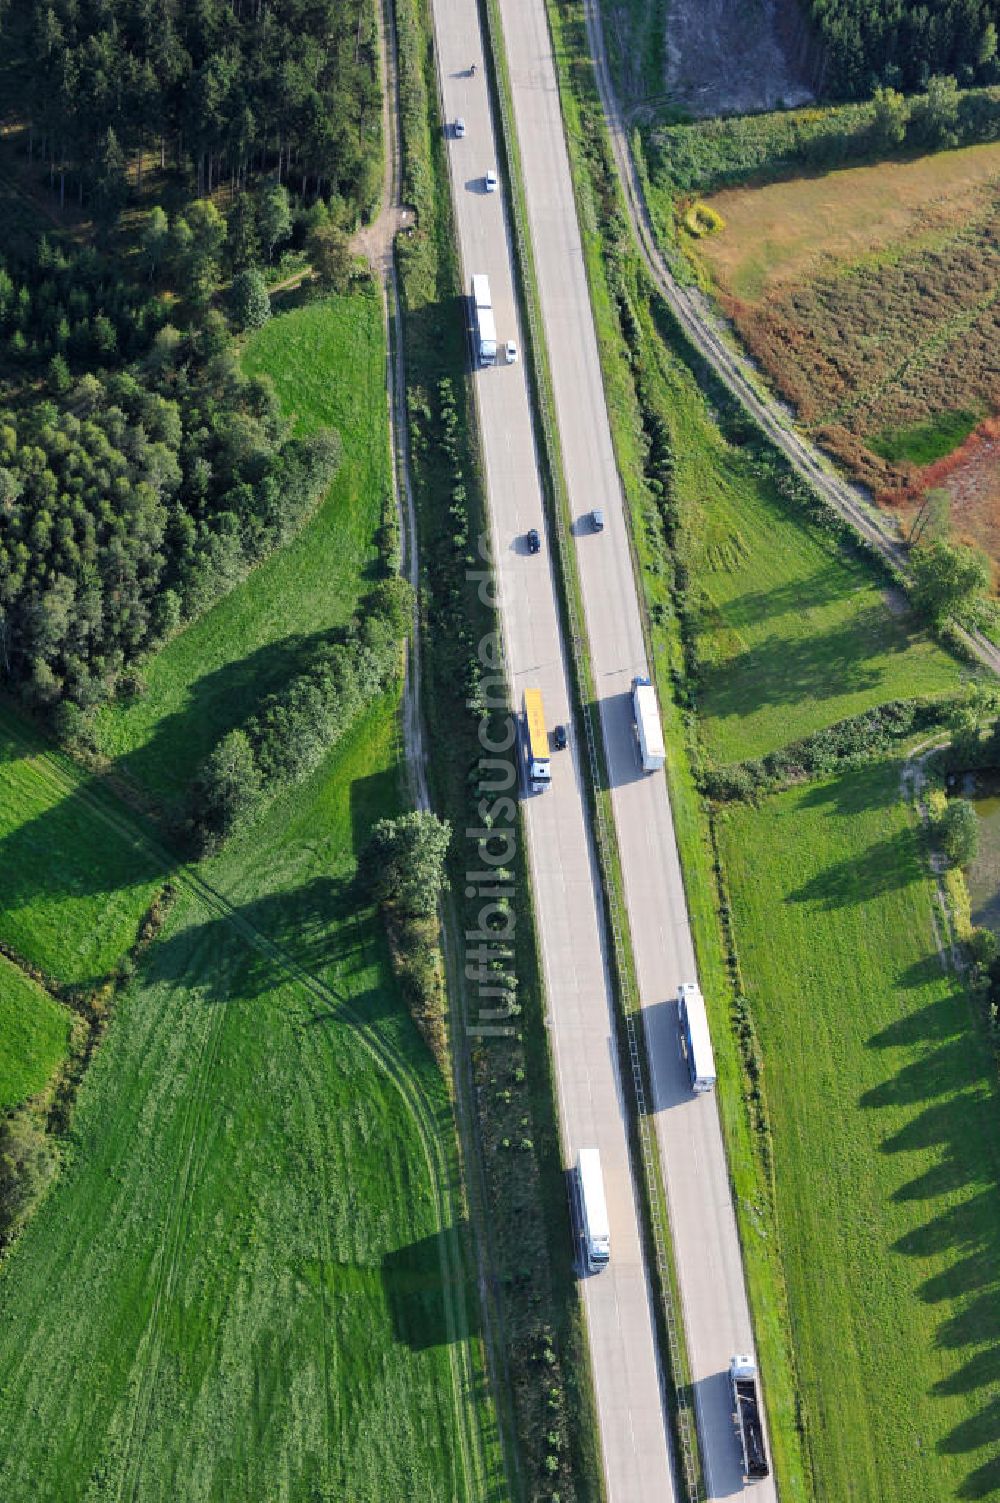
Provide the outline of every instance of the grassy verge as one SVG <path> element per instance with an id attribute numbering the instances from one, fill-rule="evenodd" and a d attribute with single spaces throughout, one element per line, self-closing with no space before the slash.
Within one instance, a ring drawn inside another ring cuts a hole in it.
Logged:
<path id="1" fill-rule="evenodd" d="M 0 1112 L 16 1106 L 45 1087 L 66 1056 L 70 1037 L 71 1017 L 67 1009 L 48 995 L 42 988 L 6 959 L 0 957 Z"/>
<path id="2" fill-rule="evenodd" d="M 515 922 L 514 955 L 490 977 L 510 999 L 481 1034 L 478 996 L 466 978 L 454 1047 L 471 1072 L 483 1166 L 487 1224 L 482 1230 L 500 1279 L 496 1311 L 502 1372 L 511 1418 L 510 1473 L 519 1497 L 589 1499 L 601 1495 L 600 1466 L 594 1445 L 588 1370 L 576 1289 L 570 1266 L 571 1233 L 557 1128 L 540 977 L 523 844 L 514 826 L 516 854 L 509 863 L 510 901 Z M 501 741 L 507 710 L 486 711 L 478 646 L 498 625 L 477 592 L 478 540 L 488 537 L 470 385 L 455 378 L 467 366 L 445 165 L 434 108 L 436 86 L 426 7 L 414 0 L 399 0 L 397 13 L 402 71 L 404 196 L 417 206 L 418 229 L 402 243 L 399 260 L 403 292 L 410 434 L 422 557 L 423 675 L 429 718 L 430 777 L 436 805 L 459 831 L 482 822 L 476 810 L 483 729 Z M 467 897 L 464 871 L 481 863 L 474 844 L 457 842 L 451 871 L 458 929 L 477 928 L 482 900 Z"/>
<path id="3" fill-rule="evenodd" d="M 934 947 L 929 890 L 915 821 L 899 797 L 899 764 L 890 763 L 780 794 L 757 809 L 733 809 L 719 825 L 720 846 L 731 894 L 742 981 L 754 1015 L 765 1063 L 774 1151 L 776 1208 L 787 1274 L 806 1430 L 818 1498 L 858 1498 L 993 1497 L 1000 1483 L 992 1418 L 997 1330 L 992 1271 L 1000 1239 L 1000 1160 L 996 1148 L 996 1087 L 991 1045 L 962 985 L 943 971 Z"/>

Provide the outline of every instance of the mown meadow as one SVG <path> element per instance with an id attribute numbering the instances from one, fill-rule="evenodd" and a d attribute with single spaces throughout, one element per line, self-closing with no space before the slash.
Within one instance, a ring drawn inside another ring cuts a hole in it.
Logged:
<path id="1" fill-rule="evenodd" d="M 163 882 L 162 866 L 100 814 L 113 811 L 114 801 L 90 779 L 65 782 L 58 772 L 64 763 L 50 761 L 51 748 L 7 707 L 0 704 L 0 854 L 6 876 L 0 888 L 0 940 L 42 973 L 65 986 L 95 985 L 107 975 L 134 940 L 141 917 Z"/>
<path id="2" fill-rule="evenodd" d="M 78 1093 L 60 1177 L 0 1271 L 0 1492 L 12 1500 L 335 1498 L 506 1496 L 475 1328 L 476 1288 L 468 1276 L 458 1159 L 448 1089 L 403 1006 L 379 920 L 356 882 L 357 856 L 375 819 L 401 809 L 397 688 L 370 704 L 318 769 L 196 869 L 176 863 L 154 825 L 116 804 L 115 827 L 155 884 L 170 878 L 176 895 L 159 937 L 141 953 Z M 374 563 L 388 469 L 383 344 L 377 301 L 365 294 L 301 306 L 274 319 L 247 350 L 247 361 L 280 372 L 281 401 L 300 424 L 335 421 L 346 460 L 323 506 L 298 540 L 261 566 L 236 591 L 149 666 L 149 696 L 103 713 L 100 738 L 135 799 L 170 805 L 216 738 L 250 711 L 297 642 L 347 619 Z M 40 899 L 59 884 L 62 862 L 105 841 L 108 794 L 66 763 L 40 757 L 76 819 L 57 825 L 32 877 Z M 118 954 L 134 940 L 134 925 L 121 924 Z"/>
<path id="3" fill-rule="evenodd" d="M 161 651 L 145 670 L 146 692 L 132 702 L 102 708 L 95 719 L 98 749 L 149 794 L 168 801 L 183 791 L 194 769 L 221 736 L 244 718 L 255 703 L 285 682 L 319 633 L 347 620 L 376 563 L 375 535 L 390 486 L 384 391 L 384 341 L 380 303 L 372 291 L 344 298 L 333 297 L 295 308 L 271 321 L 251 338 L 242 360 L 249 375 L 266 374 L 275 382 L 284 412 L 301 437 L 328 425 L 340 434 L 344 455 L 327 499 L 297 537 Z"/>
<path id="4" fill-rule="evenodd" d="M 947 971 L 936 951 L 922 834 L 899 793 L 900 764 L 890 762 L 790 790 L 756 807 L 731 808 L 717 823 L 744 988 L 755 1022 L 762 1055 L 773 1159 L 777 1224 L 785 1266 L 806 1439 L 818 1499 L 912 1503 L 928 1499 L 1000 1497 L 996 1410 L 999 1379 L 996 1265 L 1000 1246 L 1000 1160 L 995 1050 L 961 980 Z"/>
<path id="5" fill-rule="evenodd" d="M 71 1020 L 69 1012 L 15 965 L 0 956 L 0 1111 L 16 1106 L 43 1089 L 65 1057 L 70 1036 Z"/>

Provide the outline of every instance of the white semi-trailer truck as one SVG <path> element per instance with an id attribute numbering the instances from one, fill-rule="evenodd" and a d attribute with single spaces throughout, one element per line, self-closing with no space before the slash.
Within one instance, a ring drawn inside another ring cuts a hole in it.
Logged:
<path id="1" fill-rule="evenodd" d="M 734 1408 L 734 1417 L 740 1439 L 743 1459 L 743 1473 L 745 1482 L 768 1477 L 769 1469 L 765 1448 L 763 1424 L 757 1382 L 757 1371 L 753 1358 L 748 1355 L 734 1355 L 730 1365 L 730 1379 Z"/>
<path id="2" fill-rule="evenodd" d="M 610 1261 L 610 1233 L 599 1151 L 595 1148 L 579 1150 L 578 1179 L 587 1264 L 591 1271 L 597 1271 L 605 1267 Z"/>
<path id="3" fill-rule="evenodd" d="M 633 713 L 642 767 L 645 772 L 657 771 L 664 766 L 665 750 L 655 691 L 647 677 L 637 677 L 633 680 L 632 693 Z"/>
<path id="4" fill-rule="evenodd" d="M 681 983 L 678 989 L 678 1017 L 682 1049 L 687 1066 L 692 1090 L 696 1093 L 703 1093 L 712 1089 L 716 1081 L 716 1070 L 706 1008 L 703 996 L 697 983 Z"/>
<path id="5" fill-rule="evenodd" d="M 497 352 L 497 338 L 488 277 L 483 274 L 474 274 L 472 278 L 472 301 L 478 363 L 483 366 L 495 364 Z"/>

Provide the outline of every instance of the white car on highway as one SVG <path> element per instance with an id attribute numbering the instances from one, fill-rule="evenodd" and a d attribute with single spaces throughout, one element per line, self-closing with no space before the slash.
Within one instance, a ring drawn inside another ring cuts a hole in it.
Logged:
<path id="1" fill-rule="evenodd" d="M 488 193 L 495 193 L 498 189 L 498 177 L 495 169 L 488 169 L 485 174 L 484 181 L 485 191 Z"/>

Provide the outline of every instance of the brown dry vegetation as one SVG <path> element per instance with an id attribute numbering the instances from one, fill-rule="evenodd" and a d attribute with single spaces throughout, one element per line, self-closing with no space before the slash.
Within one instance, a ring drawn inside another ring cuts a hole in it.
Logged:
<path id="1" fill-rule="evenodd" d="M 957 233 L 947 245 L 818 276 L 798 286 L 769 293 L 758 304 L 725 297 L 724 303 L 746 343 L 779 391 L 794 405 L 801 420 L 866 483 L 877 491 L 899 487 L 913 477 L 914 465 L 884 458 L 870 444 L 884 433 L 909 430 L 956 409 L 996 409 L 1000 398 L 1000 194 L 980 222 Z"/>
<path id="2" fill-rule="evenodd" d="M 910 487 L 892 497 L 905 527 L 916 515 L 921 496 L 931 489 L 943 488 L 950 497 L 950 519 L 953 532 L 958 541 L 978 543 L 996 564 L 1000 559 L 1000 420 L 992 418 L 981 424 L 960 447 L 940 461 L 919 471 Z"/>
<path id="3" fill-rule="evenodd" d="M 1000 143 L 990 143 L 899 161 L 844 169 L 757 186 L 742 186 L 720 191 L 705 199 L 724 219 L 727 231 L 698 250 L 720 290 L 752 302 L 780 287 L 797 286 L 821 270 L 856 262 L 895 247 L 924 248 L 948 239 L 957 229 L 978 218 L 1000 180 Z"/>
<path id="4" fill-rule="evenodd" d="M 965 437 L 969 424 L 1000 409 L 1000 150 L 994 145 L 796 181 L 719 193 L 707 201 L 727 221 L 724 232 L 698 243 L 696 254 L 746 344 L 773 384 L 819 441 L 883 500 L 907 508 L 927 486 L 946 483 L 955 500 L 951 520 L 956 534 L 978 542 L 1000 561 L 1000 487 L 996 436 L 984 430 L 961 450 L 963 464 L 943 472 L 934 463 L 924 470 L 919 445 L 911 439 L 958 414 L 969 414 L 968 424 L 938 438 L 937 454 Z"/>

